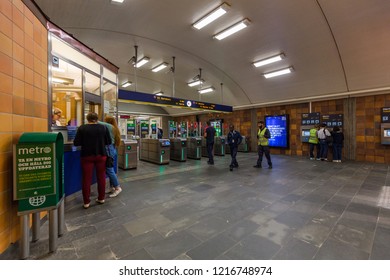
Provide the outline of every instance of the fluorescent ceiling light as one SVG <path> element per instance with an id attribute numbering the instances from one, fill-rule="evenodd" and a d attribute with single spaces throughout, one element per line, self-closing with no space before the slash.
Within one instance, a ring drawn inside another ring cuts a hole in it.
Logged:
<path id="1" fill-rule="evenodd" d="M 142 66 L 148 62 L 149 62 L 150 58 L 148 57 L 144 57 L 138 61 L 135 65 L 136 68 L 138 68 Z"/>
<path id="2" fill-rule="evenodd" d="M 243 29 L 247 27 L 250 23 L 249 19 L 245 19 L 231 26 L 219 33 L 214 35 L 213 38 L 220 40 L 221 40 Z"/>
<path id="3" fill-rule="evenodd" d="M 199 30 L 210 23 L 214 21 L 226 13 L 230 7 L 227 3 L 224 3 L 206 15 L 192 25 L 195 28 Z"/>
<path id="4" fill-rule="evenodd" d="M 188 82 L 188 86 L 192 87 L 198 85 L 199 85 L 205 81 L 202 79 L 200 80 L 196 80 L 189 83 Z"/>
<path id="5" fill-rule="evenodd" d="M 52 67 L 52 69 L 51 67 L 52 71 L 64 73 L 65 71 L 65 69 L 56 67 Z"/>
<path id="6" fill-rule="evenodd" d="M 168 65 L 169 64 L 164 62 L 160 64 L 153 68 L 152 69 L 153 72 L 157 72 L 160 71 L 168 66 Z"/>
<path id="7" fill-rule="evenodd" d="M 265 73 L 263 74 L 265 78 L 271 78 L 273 77 L 282 75 L 287 74 L 292 72 L 293 68 L 292 67 L 288 67 L 290 68 L 287 68 L 279 70 L 273 72 Z"/>
<path id="8" fill-rule="evenodd" d="M 265 65 L 276 62 L 281 60 L 285 57 L 284 54 L 280 54 L 269 58 L 254 62 L 253 61 L 253 65 L 256 67 L 259 67 Z"/>
<path id="9" fill-rule="evenodd" d="M 66 85 L 74 84 L 74 79 L 67 78 L 61 77 L 52 77 L 52 82 L 54 83 L 58 83 Z"/>
<path id="10" fill-rule="evenodd" d="M 122 3 L 125 1 L 123 0 L 111 0 L 111 3 Z"/>
<path id="11" fill-rule="evenodd" d="M 161 91 L 156 93 L 155 94 L 155 95 L 160 96 L 162 96 L 164 94 L 163 91 Z"/>
<path id="12" fill-rule="evenodd" d="M 208 93 L 213 91 L 216 89 L 213 87 L 207 87 L 209 88 L 205 88 L 197 91 L 201 94 Z"/>
<path id="13" fill-rule="evenodd" d="M 133 84 L 131 83 L 133 82 L 127 81 L 123 83 L 122 86 L 122 87 L 126 87 L 125 88 Z"/>

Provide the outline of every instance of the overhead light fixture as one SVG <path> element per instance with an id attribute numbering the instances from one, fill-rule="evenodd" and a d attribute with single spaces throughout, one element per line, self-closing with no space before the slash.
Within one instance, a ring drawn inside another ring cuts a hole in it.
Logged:
<path id="1" fill-rule="evenodd" d="M 65 72 L 65 69 L 57 67 L 52 67 L 51 69 L 53 70 L 51 71 L 63 73 Z"/>
<path id="2" fill-rule="evenodd" d="M 113 3 L 122 3 L 125 1 L 123 0 L 110 0 L 112 4 Z"/>
<path id="3" fill-rule="evenodd" d="M 291 67 L 283 69 L 282 69 L 275 71 L 267 73 L 265 73 L 263 74 L 266 79 L 282 75 L 291 73 L 293 70 L 293 68 Z"/>
<path id="4" fill-rule="evenodd" d="M 153 68 L 152 69 L 153 72 L 158 72 L 167 67 L 168 65 L 169 64 L 164 62 L 160 64 Z"/>
<path id="5" fill-rule="evenodd" d="M 162 96 L 164 94 L 163 91 L 161 91 L 154 94 L 157 96 Z"/>
<path id="6" fill-rule="evenodd" d="M 131 83 L 133 82 L 127 81 L 123 83 L 122 86 L 123 87 L 125 88 L 133 84 Z"/>
<path id="7" fill-rule="evenodd" d="M 194 81 L 193 81 L 189 83 L 188 82 L 188 86 L 192 87 L 202 84 L 200 83 L 204 83 L 204 80 L 203 79 L 199 79 Z"/>
<path id="8" fill-rule="evenodd" d="M 207 87 L 209 88 L 205 88 L 197 91 L 200 93 L 201 94 L 212 92 L 216 89 L 213 87 Z"/>
<path id="9" fill-rule="evenodd" d="M 204 16 L 199 20 L 192 24 L 193 27 L 199 30 L 210 23 L 214 21 L 226 13 L 230 7 L 231 6 L 224 2 L 224 3 L 209 13 Z"/>
<path id="10" fill-rule="evenodd" d="M 138 68 L 142 66 L 148 62 L 149 62 L 150 58 L 148 57 L 144 57 L 138 61 L 135 65 L 136 68 Z"/>
<path id="11" fill-rule="evenodd" d="M 252 63 L 256 67 L 258 67 L 272 63 L 282 60 L 285 56 L 284 54 L 281 54 L 261 60 Z"/>
<path id="12" fill-rule="evenodd" d="M 213 36 L 213 38 L 220 40 L 221 40 L 243 29 L 247 27 L 250 23 L 249 19 L 244 19 L 237 23 L 218 33 Z"/>

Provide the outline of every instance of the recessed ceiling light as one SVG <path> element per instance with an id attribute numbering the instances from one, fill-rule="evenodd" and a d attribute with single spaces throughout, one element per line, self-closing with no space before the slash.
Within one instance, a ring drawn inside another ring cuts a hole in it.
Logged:
<path id="1" fill-rule="evenodd" d="M 281 54 L 261 60 L 252 63 L 256 67 L 258 67 L 272 63 L 282 60 L 285 56 L 284 54 Z"/>
<path id="2" fill-rule="evenodd" d="M 122 3 L 125 1 L 123 0 L 110 0 L 112 4 L 113 3 Z"/>
<path id="3" fill-rule="evenodd" d="M 221 40 L 243 29 L 247 27 L 250 23 L 249 19 L 245 19 L 229 27 L 221 32 L 218 33 L 213 36 L 213 38 L 220 40 Z"/>
<path id="4" fill-rule="evenodd" d="M 154 94 L 157 96 L 162 96 L 164 94 L 163 91 L 161 91 Z"/>
<path id="5" fill-rule="evenodd" d="M 209 24 L 217 19 L 226 13 L 230 7 L 227 3 L 224 3 L 209 13 L 204 16 L 199 20 L 192 25 L 195 28 L 199 30 L 205 26 Z"/>
<path id="6" fill-rule="evenodd" d="M 263 74 L 265 78 L 270 78 L 282 75 L 291 73 L 293 69 L 294 68 L 290 67 L 288 68 L 282 69 L 275 71 L 267 73 L 265 73 Z"/>

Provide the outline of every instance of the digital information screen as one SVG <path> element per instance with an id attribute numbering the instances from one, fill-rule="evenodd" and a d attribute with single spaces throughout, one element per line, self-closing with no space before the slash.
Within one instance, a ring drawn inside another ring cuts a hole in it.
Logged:
<path id="1" fill-rule="evenodd" d="M 181 99 L 167 96 L 157 96 L 153 94 L 149 94 L 145 93 L 128 91 L 123 90 L 119 90 L 118 95 L 118 99 L 148 103 L 158 105 L 168 105 L 176 107 L 185 108 L 189 108 L 205 110 L 209 110 L 227 112 L 233 112 L 232 106 L 223 105 L 197 101 Z"/>
<path id="2" fill-rule="evenodd" d="M 289 119 L 287 114 L 283 115 L 271 116 L 266 116 L 265 118 L 265 122 L 266 126 L 269 130 L 271 135 L 271 137 L 269 140 L 269 146 L 272 147 L 288 148 L 289 146 L 289 123 L 288 121 Z"/>

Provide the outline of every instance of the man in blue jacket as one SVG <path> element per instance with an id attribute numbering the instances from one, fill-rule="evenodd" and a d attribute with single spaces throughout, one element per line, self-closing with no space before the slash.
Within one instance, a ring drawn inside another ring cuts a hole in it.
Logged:
<path id="1" fill-rule="evenodd" d="M 236 167 L 236 168 L 239 166 L 237 161 L 236 158 L 237 153 L 239 144 L 241 143 L 243 138 L 242 137 L 240 133 L 234 129 L 234 125 L 230 124 L 232 125 L 229 125 L 229 130 L 230 130 L 227 136 L 227 142 L 230 146 L 231 156 L 230 171 L 233 171 L 233 168 Z"/>

